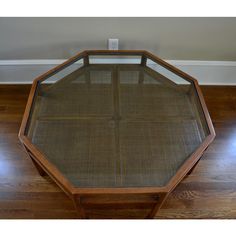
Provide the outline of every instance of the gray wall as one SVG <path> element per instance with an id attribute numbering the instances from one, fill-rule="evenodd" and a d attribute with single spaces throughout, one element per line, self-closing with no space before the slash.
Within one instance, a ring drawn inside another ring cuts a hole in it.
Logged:
<path id="1" fill-rule="evenodd" d="M 149 50 L 154 53 L 165 59 L 188 60 L 236 60 L 236 18 L 0 18 L 0 60 L 29 59 L 56 59 L 67 58 L 79 51 L 85 49 L 105 49 L 107 45 L 107 38 L 112 37 L 120 39 L 120 49 L 144 49 Z"/>

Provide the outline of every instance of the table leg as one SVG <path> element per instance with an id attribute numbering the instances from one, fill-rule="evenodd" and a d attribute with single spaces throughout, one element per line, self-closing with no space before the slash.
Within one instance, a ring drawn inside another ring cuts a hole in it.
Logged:
<path id="1" fill-rule="evenodd" d="M 161 207 L 165 201 L 168 195 L 168 193 L 161 193 L 160 192 L 158 201 L 151 211 L 147 216 L 146 219 L 153 219 L 158 211 Z"/>
<path id="2" fill-rule="evenodd" d="M 46 176 L 47 174 L 37 162 L 32 158 L 30 154 L 29 155 L 32 161 L 38 172 L 41 176 Z"/>
<path id="3" fill-rule="evenodd" d="M 72 198 L 73 204 L 75 208 L 77 215 L 79 219 L 86 219 L 86 215 L 83 208 L 81 204 L 81 198 L 77 195 L 73 195 Z"/>

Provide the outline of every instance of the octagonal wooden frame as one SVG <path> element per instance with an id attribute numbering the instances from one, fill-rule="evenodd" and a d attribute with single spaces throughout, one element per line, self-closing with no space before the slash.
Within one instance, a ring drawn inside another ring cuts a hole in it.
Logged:
<path id="1" fill-rule="evenodd" d="M 87 218 L 83 205 L 86 204 L 94 206 L 95 204 L 103 206 L 104 208 L 111 207 L 119 209 L 119 206 L 125 206 L 132 209 L 140 203 L 152 201 L 150 212 L 144 217 L 149 218 L 153 218 L 158 210 L 161 206 L 168 195 L 175 187 L 191 170 L 196 164 L 202 155 L 204 151 L 214 139 L 215 133 L 213 125 L 197 80 L 154 55 L 144 50 L 86 50 L 78 54 L 35 79 L 31 88 L 28 100 L 22 122 L 19 133 L 19 138 L 36 167 L 41 175 L 48 174 L 56 183 L 70 198 L 73 202 L 79 218 Z M 25 133 L 28 120 L 30 116 L 31 108 L 34 101 L 36 91 L 38 84 L 79 60 L 83 58 L 83 66 L 87 66 L 90 64 L 89 59 L 90 56 L 105 56 L 103 55 L 122 56 L 141 56 L 141 65 L 146 67 L 147 59 L 149 59 L 160 65 L 189 82 L 193 84 L 199 99 L 209 130 L 209 134 L 197 149 L 184 163 L 170 180 L 166 186 L 162 187 L 143 187 L 113 188 L 78 188 L 72 185 L 60 172 L 57 167 L 50 163 L 44 155 L 31 142 L 27 137 Z M 132 205 L 132 199 L 129 198 L 134 194 L 141 197 L 139 201 Z M 85 200 L 89 196 L 95 197 L 90 202 Z M 94 199 L 101 199 L 95 203 L 94 204 Z"/>

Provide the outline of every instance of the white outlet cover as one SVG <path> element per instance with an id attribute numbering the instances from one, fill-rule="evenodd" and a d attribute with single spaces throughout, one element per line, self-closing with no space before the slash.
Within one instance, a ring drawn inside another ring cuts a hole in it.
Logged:
<path id="1" fill-rule="evenodd" d="M 111 38 L 113 39 L 108 39 L 108 49 L 111 50 L 118 50 L 119 46 L 119 39 L 115 39 Z"/>

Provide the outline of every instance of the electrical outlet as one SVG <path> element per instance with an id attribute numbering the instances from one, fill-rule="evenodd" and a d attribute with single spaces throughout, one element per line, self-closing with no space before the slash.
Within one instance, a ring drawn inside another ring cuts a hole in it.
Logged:
<path id="1" fill-rule="evenodd" d="M 119 40 L 120 39 L 108 39 L 108 49 L 111 50 L 118 50 Z"/>

